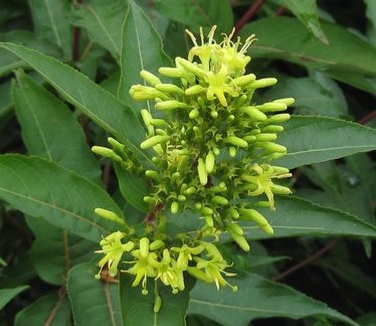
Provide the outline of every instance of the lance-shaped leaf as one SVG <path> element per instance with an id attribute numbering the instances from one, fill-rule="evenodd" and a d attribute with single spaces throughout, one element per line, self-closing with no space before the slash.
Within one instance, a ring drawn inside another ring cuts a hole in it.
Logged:
<path id="1" fill-rule="evenodd" d="M 371 151 L 376 149 L 376 130 L 353 122 L 324 117 L 293 116 L 289 121 L 284 124 L 285 130 L 278 139 L 279 143 L 284 145 L 288 149 L 288 153 L 282 158 L 275 161 L 275 165 L 281 165 L 289 168 L 293 168 L 313 163 L 317 163 L 339 158 L 357 153 Z"/>
<path id="2" fill-rule="evenodd" d="M 237 325 L 247 325 L 254 319 L 277 317 L 283 317 L 290 318 L 295 320 L 311 316 L 324 316 L 330 319 L 348 323 L 350 325 L 359 325 L 346 316 L 333 309 L 329 308 L 326 304 L 309 297 L 304 294 L 284 285 L 272 282 L 254 274 L 251 275 L 243 279 L 232 280 L 228 279 L 230 283 L 235 285 L 239 288 L 237 292 L 233 292 L 228 287 L 218 290 L 212 285 L 199 282 L 191 292 L 191 298 L 188 312 L 192 314 L 197 314 L 202 315 L 216 321 L 222 325 L 226 326 Z"/>
<path id="3" fill-rule="evenodd" d="M 21 125 L 22 138 L 28 150 L 29 154 L 41 156 L 51 161 L 55 161 L 61 165 L 73 170 L 83 176 L 94 181 L 99 182 L 100 170 L 99 165 L 90 150 L 86 142 L 82 129 L 73 114 L 65 104 L 35 82 L 23 72 L 16 73 L 17 81 L 12 84 L 12 93 L 18 120 Z"/>
<path id="4" fill-rule="evenodd" d="M 19 286 L 12 288 L 6 288 L 0 289 L 0 309 L 1 309 L 10 301 L 20 293 L 29 288 L 29 286 L 25 285 L 21 286 Z"/>
<path id="5" fill-rule="evenodd" d="M 33 23 L 36 34 L 42 39 L 47 40 L 56 45 L 64 54 L 66 59 L 71 59 L 72 39 L 72 27 L 69 21 L 68 15 L 69 11 L 69 5 L 68 1 L 54 0 L 30 0 L 29 4 L 33 18 Z"/>
<path id="6" fill-rule="evenodd" d="M 123 325 L 121 317 L 119 294 L 119 288 L 117 284 L 98 281 L 93 276 L 98 272 L 96 267 L 92 264 L 86 263 L 78 265 L 71 269 L 69 274 L 67 286 L 70 300 L 72 305 L 75 323 L 78 326 L 96 325 L 107 326 L 121 326 Z"/>
<path id="7" fill-rule="evenodd" d="M 124 19 L 126 7 L 123 1 L 109 2 L 98 2 L 92 2 L 88 4 L 79 4 L 72 10 L 72 14 L 75 25 L 86 29 L 92 41 L 98 43 L 110 52 L 113 57 L 117 60 L 119 60 L 121 43 L 121 25 Z"/>
<path id="8" fill-rule="evenodd" d="M 301 28 L 301 24 L 297 19 L 291 18 L 267 18 L 258 20 L 245 26 L 240 33 L 243 39 L 252 34 L 256 34 L 259 41 L 253 44 L 248 51 L 252 57 L 269 57 L 287 60 L 296 63 L 313 68 L 320 68 L 344 71 L 372 76 L 376 76 L 376 68 L 375 63 L 376 49 L 370 44 L 341 27 L 326 23 L 322 23 L 322 28 L 328 39 L 329 45 L 325 45 L 308 31 L 308 30 Z"/>
<path id="9" fill-rule="evenodd" d="M 145 155 L 139 148 L 139 144 L 144 140 L 144 132 L 138 117 L 133 110 L 114 96 L 100 87 L 90 80 L 84 75 L 67 65 L 51 57 L 44 54 L 16 44 L 6 43 L 0 43 L 0 48 L 5 49 L 22 59 L 34 69 L 64 97 L 69 102 L 74 105 L 100 126 L 115 136 L 120 141 L 124 142 L 146 165 L 151 164 L 149 159 Z"/>
<path id="10" fill-rule="evenodd" d="M 120 225 L 112 221 L 95 216 L 94 211 L 98 206 L 115 212 L 118 216 L 122 216 L 121 210 L 104 190 L 99 186 L 56 164 L 37 157 L 26 157 L 19 155 L 9 154 L 0 156 L 0 198 L 10 203 L 14 208 L 34 217 L 43 217 L 51 223 L 67 229 L 73 233 L 91 241 L 98 242 L 102 236 L 119 229 Z"/>

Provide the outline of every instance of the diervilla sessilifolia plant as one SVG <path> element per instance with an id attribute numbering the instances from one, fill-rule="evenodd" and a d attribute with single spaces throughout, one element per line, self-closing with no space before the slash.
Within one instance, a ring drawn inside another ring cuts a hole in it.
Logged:
<path id="1" fill-rule="evenodd" d="M 245 52 L 255 39 L 253 34 L 242 44 L 240 38 L 233 40 L 234 31 L 219 43 L 214 40 L 215 25 L 210 31 L 206 40 L 200 28 L 200 43 L 191 32 L 187 31 L 193 43 L 187 59 L 176 57 L 174 67 L 159 67 L 159 75 L 175 80 L 174 84 L 162 82 L 160 78 L 145 70 L 139 73 L 146 83 L 132 86 L 129 93 L 136 101 L 153 101 L 155 110 L 140 110 L 147 133 L 145 139 L 140 145 L 141 149 L 152 153 L 153 169 L 144 168 L 124 145 L 112 138 L 107 139 L 112 149 L 96 146 L 92 147 L 94 152 L 117 161 L 127 170 L 147 179 L 150 186 L 148 195 L 143 198 L 152 213 L 148 215 L 141 234 L 112 212 L 99 208 L 95 211 L 99 215 L 119 222 L 119 230 L 102 239 L 99 252 L 105 256 L 99 262 L 100 271 L 106 266 L 111 276 L 116 276 L 119 271 L 134 275 L 133 286 L 142 285 L 142 294 L 147 294 L 147 282 L 151 280 L 170 286 L 174 294 L 185 289 L 184 274 L 187 273 L 201 281 L 212 283 L 217 287 L 229 285 L 225 277 L 235 275 L 225 270 L 232 264 L 224 259 L 216 244 L 221 234 L 227 232 L 243 251 L 251 250 L 239 221 L 252 221 L 268 234 L 273 234 L 273 228 L 259 211 L 259 207 L 275 208 L 274 194 L 290 194 L 290 189 L 274 182 L 292 176 L 287 168 L 272 165 L 272 161 L 286 154 L 286 148 L 276 143 L 277 136 L 284 128 L 279 124 L 289 119 L 289 113 L 282 113 L 295 101 L 291 97 L 260 104 L 254 102 L 253 95 L 257 89 L 272 86 L 278 82 L 275 78 L 256 79 L 255 74 L 246 74 L 246 67 L 251 59 Z M 194 218 L 200 219 L 199 228 L 194 232 L 173 234 L 166 234 L 166 210 L 170 210 L 172 214 L 188 210 Z"/>

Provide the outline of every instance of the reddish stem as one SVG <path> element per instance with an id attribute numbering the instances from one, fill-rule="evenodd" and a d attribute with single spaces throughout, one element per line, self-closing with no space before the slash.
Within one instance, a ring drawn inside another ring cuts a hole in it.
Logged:
<path id="1" fill-rule="evenodd" d="M 286 8 L 284 6 L 280 6 L 277 10 L 275 14 L 275 16 L 282 16 L 284 13 Z"/>
<path id="2" fill-rule="evenodd" d="M 375 110 L 371 112 L 365 116 L 359 119 L 358 122 L 360 124 L 365 124 L 371 120 L 375 117 L 376 117 L 376 110 Z"/>
<path id="3" fill-rule="evenodd" d="M 244 25 L 252 19 L 262 5 L 264 1 L 265 0 L 256 0 L 253 5 L 250 6 L 250 7 L 247 11 L 236 24 L 235 27 L 235 33 L 237 33 L 242 29 Z"/>
<path id="4" fill-rule="evenodd" d="M 304 267 L 313 261 L 319 258 L 334 247 L 336 244 L 338 240 L 336 239 L 328 243 L 322 248 L 318 251 L 312 255 L 300 262 L 286 270 L 282 273 L 272 278 L 273 281 L 277 281 L 282 279 L 291 274 Z"/>

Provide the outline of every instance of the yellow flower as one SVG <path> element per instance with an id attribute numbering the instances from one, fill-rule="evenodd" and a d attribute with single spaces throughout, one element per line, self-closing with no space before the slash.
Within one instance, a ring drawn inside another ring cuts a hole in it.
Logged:
<path id="1" fill-rule="evenodd" d="M 106 255 L 99 261 L 98 265 L 100 268 L 100 270 L 96 276 L 96 278 L 100 279 L 100 274 L 105 265 L 107 264 L 109 271 L 110 276 L 113 277 L 117 275 L 118 265 L 121 259 L 124 252 L 128 252 L 132 250 L 134 246 L 134 244 L 131 240 L 124 244 L 120 241 L 125 237 L 125 233 L 119 232 L 121 231 L 116 231 L 111 234 L 100 241 L 101 250 L 96 251 L 96 253 L 102 253 Z"/>

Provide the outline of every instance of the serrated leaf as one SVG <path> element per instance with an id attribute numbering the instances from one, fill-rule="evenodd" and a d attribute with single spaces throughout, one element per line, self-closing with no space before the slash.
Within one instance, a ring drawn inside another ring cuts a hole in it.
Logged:
<path id="1" fill-rule="evenodd" d="M 216 321 L 224 326 L 243 325 L 247 325 L 254 319 L 273 317 L 284 317 L 296 320 L 311 316 L 324 316 L 334 320 L 345 322 L 351 325 L 359 325 L 346 316 L 328 307 L 326 304 L 309 297 L 287 286 L 270 281 L 251 273 L 249 277 L 239 280 L 240 279 L 229 280 L 230 283 L 238 287 L 238 291 L 234 292 L 227 287 L 217 290 L 211 283 L 210 285 L 199 282 L 197 284 L 191 292 L 191 296 L 188 313 L 193 314 L 197 314 L 205 316 Z"/>
<path id="2" fill-rule="evenodd" d="M 172 0 L 155 0 L 154 3 L 157 9 L 158 10 L 172 20 L 185 24 L 191 28 L 194 33 L 198 32 L 199 27 L 206 27 L 210 29 L 213 25 L 218 25 L 219 32 L 230 33 L 234 23 L 233 20 L 232 9 L 229 1 L 225 0 L 210 1 L 204 0 L 180 0 L 178 5 L 176 5 L 176 1 Z"/>
<path id="3" fill-rule="evenodd" d="M 123 321 L 124 325 L 141 326 L 145 325 L 162 326 L 181 326 L 185 325 L 186 310 L 188 305 L 189 295 L 189 290 L 193 284 L 189 284 L 185 290 L 176 294 L 171 294 L 171 288 L 159 284 L 158 291 L 162 300 L 162 304 L 159 312 L 155 313 L 153 309 L 155 300 L 154 293 L 154 282 L 152 278 L 148 279 L 147 287 L 149 292 L 147 296 L 141 293 L 141 286 L 133 287 L 131 286 L 135 276 L 124 273 L 121 273 L 120 280 L 120 288 L 121 308 L 123 316 Z M 190 280 L 186 283 L 192 283 L 191 278 Z"/>
<path id="4" fill-rule="evenodd" d="M 328 69 L 351 72 L 371 76 L 376 76 L 376 67 L 375 63 L 376 49 L 371 45 L 365 41 L 341 27 L 326 23 L 322 23 L 322 28 L 329 41 L 329 45 L 325 45 L 312 35 L 306 30 L 301 28 L 300 22 L 296 19 L 292 18 L 264 18 L 256 21 L 245 26 L 240 33 L 243 39 L 252 34 L 256 34 L 258 41 L 249 48 L 249 54 L 253 57 L 271 57 L 290 61 L 305 66 L 316 69 Z"/>
<path id="5" fill-rule="evenodd" d="M 325 117 L 292 116 L 291 119 L 284 124 L 285 130 L 278 138 L 278 142 L 286 147 L 288 152 L 284 157 L 275 161 L 275 165 L 281 165 L 289 168 L 293 168 L 309 164 L 322 162 L 343 157 L 357 153 L 371 151 L 376 149 L 376 130 L 353 122 Z"/>
<path id="6" fill-rule="evenodd" d="M 291 196 L 286 196 L 276 198 L 276 211 L 271 211 L 268 209 L 258 209 L 267 219 L 274 230 L 274 234 L 271 236 L 266 234 L 255 225 L 248 225 L 244 227 L 247 232 L 246 237 L 251 240 L 262 239 L 268 239 L 307 235 L 320 235 L 325 236 L 329 235 L 336 236 L 355 236 L 376 238 L 376 226 L 344 211 L 315 204 L 309 201 L 299 198 Z"/>
<path id="7" fill-rule="evenodd" d="M 118 97 L 124 100 L 138 110 L 145 108 L 146 104 L 150 108 L 149 102 L 137 102 L 129 95 L 129 91 L 132 85 L 139 83 L 145 83 L 140 77 L 140 71 L 144 69 L 154 74 L 158 74 L 158 67 L 170 66 L 171 62 L 162 49 L 162 42 L 156 30 L 148 18 L 142 10 L 133 0 L 129 0 L 129 10 L 122 26 L 122 44 L 120 61 L 121 69 L 120 83 L 118 90 Z"/>
<path id="8" fill-rule="evenodd" d="M 0 198 L 10 203 L 14 208 L 34 217 L 43 217 L 52 224 L 65 228 L 73 233 L 91 241 L 98 242 L 102 236 L 119 229 L 119 224 L 96 216 L 93 211 L 98 206 L 115 212 L 118 216 L 122 216 L 122 212 L 106 192 L 97 185 L 56 164 L 37 157 L 26 157 L 18 155 L 9 154 L 0 156 Z"/>
<path id="9" fill-rule="evenodd" d="M 75 323 L 76 326 L 98 325 L 105 326 L 109 325 L 113 326 L 117 325 L 122 326 L 122 322 L 120 309 L 119 292 L 119 286 L 116 284 L 98 281 L 93 276 L 98 272 L 97 267 L 90 263 L 86 263 L 75 266 L 71 269 L 68 275 L 68 279 L 67 286 L 70 300 L 72 305 Z"/>
<path id="10" fill-rule="evenodd" d="M 115 59 L 119 61 L 121 41 L 121 26 L 125 16 L 126 8 L 123 1 L 105 2 L 94 1 L 88 4 L 79 4 L 72 12 L 75 25 L 85 28 L 87 30 L 92 41 L 98 43 L 103 47 L 108 50 Z"/>
<path id="11" fill-rule="evenodd" d="M 6 288 L 0 289 L 0 310 L 9 302 L 20 293 L 24 291 L 30 287 L 26 285 L 22 285 L 24 286 L 19 286 L 12 288 Z"/>
<path id="12" fill-rule="evenodd" d="M 72 326 L 71 319 L 70 304 L 66 297 L 60 297 L 57 295 L 45 295 L 19 312 L 16 316 L 15 322 L 15 326 L 43 325 L 47 325 L 47 321 L 49 326 Z"/>
<path id="13" fill-rule="evenodd" d="M 42 156 L 51 161 L 54 161 L 72 170 L 89 179 L 99 183 L 99 178 L 101 173 L 99 165 L 90 151 L 87 144 L 82 130 L 73 114 L 65 104 L 50 93 L 40 86 L 20 70 L 17 74 L 17 82 L 13 82 L 12 91 L 17 117 L 21 125 L 21 129 L 23 140 L 30 154 L 35 155 Z"/>
<path id="14" fill-rule="evenodd" d="M 42 39 L 47 40 L 56 45 L 64 54 L 66 59 L 71 59 L 72 39 L 72 26 L 71 26 L 68 18 L 69 8 L 69 2 L 66 0 L 31 0 L 29 3 L 33 19 L 34 32 Z"/>

